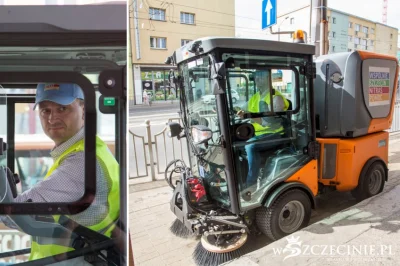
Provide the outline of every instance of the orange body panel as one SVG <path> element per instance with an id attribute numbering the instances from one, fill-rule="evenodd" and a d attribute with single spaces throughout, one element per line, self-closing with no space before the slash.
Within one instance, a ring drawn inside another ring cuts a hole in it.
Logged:
<path id="1" fill-rule="evenodd" d="M 284 182 L 299 182 L 307 186 L 312 192 L 314 196 L 316 196 L 318 192 L 318 171 L 317 173 L 318 164 L 317 160 L 312 160 L 303 167 Z"/>
<path id="2" fill-rule="evenodd" d="M 380 118 L 371 120 L 370 125 L 368 129 L 368 133 L 371 133 L 389 129 L 391 127 L 393 116 L 395 101 L 397 90 L 398 76 L 399 72 L 398 69 L 394 72 L 396 73 L 393 86 L 393 90 L 391 102 L 391 107 L 390 112 L 388 117 L 384 118 Z M 398 59 L 395 57 L 387 55 L 363 51 L 358 51 L 359 54 L 362 60 L 371 59 L 384 59 L 389 60 L 396 61 L 396 66 L 398 66 Z"/>
<path id="3" fill-rule="evenodd" d="M 325 185 L 334 185 L 338 191 L 348 191 L 354 189 L 358 184 L 359 177 L 363 167 L 368 160 L 373 157 L 379 157 L 388 165 L 388 155 L 389 133 L 385 131 L 371 134 L 362 137 L 349 139 L 316 139 L 321 144 L 321 148 L 319 164 L 319 182 Z M 330 158 L 324 158 L 324 144 L 337 144 L 336 155 L 336 174 L 333 178 L 325 179 L 323 175 L 324 163 L 327 160 L 333 160 Z"/>
<path id="4" fill-rule="evenodd" d="M 393 56 L 389 55 L 376 53 L 372 52 L 364 51 L 357 51 L 360 56 L 362 60 L 371 59 L 384 59 L 393 60 L 397 60 L 397 58 Z"/>

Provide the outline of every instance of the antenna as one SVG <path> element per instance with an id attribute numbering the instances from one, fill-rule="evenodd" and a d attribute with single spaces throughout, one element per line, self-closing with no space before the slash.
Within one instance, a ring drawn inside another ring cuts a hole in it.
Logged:
<path id="1" fill-rule="evenodd" d="M 387 12 L 388 0 L 383 0 L 383 7 L 382 20 L 383 24 L 387 24 Z"/>

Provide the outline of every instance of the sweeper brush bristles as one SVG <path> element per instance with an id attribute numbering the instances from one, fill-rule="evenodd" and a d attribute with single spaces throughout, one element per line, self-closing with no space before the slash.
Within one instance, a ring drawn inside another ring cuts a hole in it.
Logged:
<path id="1" fill-rule="evenodd" d="M 247 241 L 243 246 L 238 249 L 225 253 L 217 253 L 211 252 L 207 250 L 202 246 L 201 242 L 198 243 L 192 255 L 194 262 L 199 266 L 217 266 L 227 262 L 238 258 L 252 251 L 251 248 L 251 241 Z"/>
<path id="2" fill-rule="evenodd" d="M 170 227 L 170 231 L 176 236 L 183 238 L 187 238 L 194 237 L 194 234 L 187 228 L 184 225 L 180 220 L 176 219 L 173 222 Z"/>

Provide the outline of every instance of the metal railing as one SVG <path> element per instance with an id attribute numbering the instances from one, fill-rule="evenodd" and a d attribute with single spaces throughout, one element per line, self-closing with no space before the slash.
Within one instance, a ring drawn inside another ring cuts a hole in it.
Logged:
<path id="1" fill-rule="evenodd" d="M 167 165 L 170 161 L 177 159 L 182 159 L 188 162 L 187 147 L 186 139 L 171 138 L 167 136 L 168 130 L 167 123 L 175 121 L 181 123 L 181 118 L 171 118 L 166 121 L 166 125 L 160 132 L 153 134 L 150 120 L 145 120 L 146 132 L 144 137 L 134 133 L 130 129 L 130 134 L 132 138 L 133 145 L 131 146 L 133 150 L 133 156 L 130 156 L 130 164 L 133 164 L 135 170 L 129 172 L 129 179 L 152 176 L 151 177 L 152 182 L 156 180 L 156 176 L 164 173 Z"/>

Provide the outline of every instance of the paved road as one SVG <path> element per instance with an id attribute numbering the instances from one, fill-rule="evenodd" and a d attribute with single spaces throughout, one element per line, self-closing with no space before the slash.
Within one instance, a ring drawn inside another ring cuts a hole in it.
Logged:
<path id="1" fill-rule="evenodd" d="M 151 105 L 152 106 L 144 105 L 134 105 L 129 107 L 129 111 L 130 117 L 131 117 L 138 114 L 140 115 L 149 114 L 153 114 L 167 112 L 177 112 L 179 109 L 179 104 L 176 100 L 172 105 L 171 102 L 157 102 Z"/>
<path id="2" fill-rule="evenodd" d="M 135 185 L 131 185 L 129 198 L 131 238 L 132 237 L 135 265 L 195 265 L 191 258 L 191 256 L 197 241 L 192 239 L 183 239 L 176 237 L 169 232 L 169 227 L 174 218 L 174 216 L 169 208 L 169 203 L 172 193 L 171 189 L 166 185 L 165 181 L 159 181 L 150 183 Z M 314 223 L 356 204 L 356 201 L 351 197 L 350 193 L 342 193 L 334 192 L 322 196 L 317 199 L 318 209 L 312 214 L 311 223 Z M 385 191 L 389 190 L 395 186 L 400 184 L 400 146 L 400 139 L 390 141 L 390 166 L 389 180 L 386 184 Z M 270 243 L 266 237 L 260 237 L 251 250 L 256 250 Z"/>

